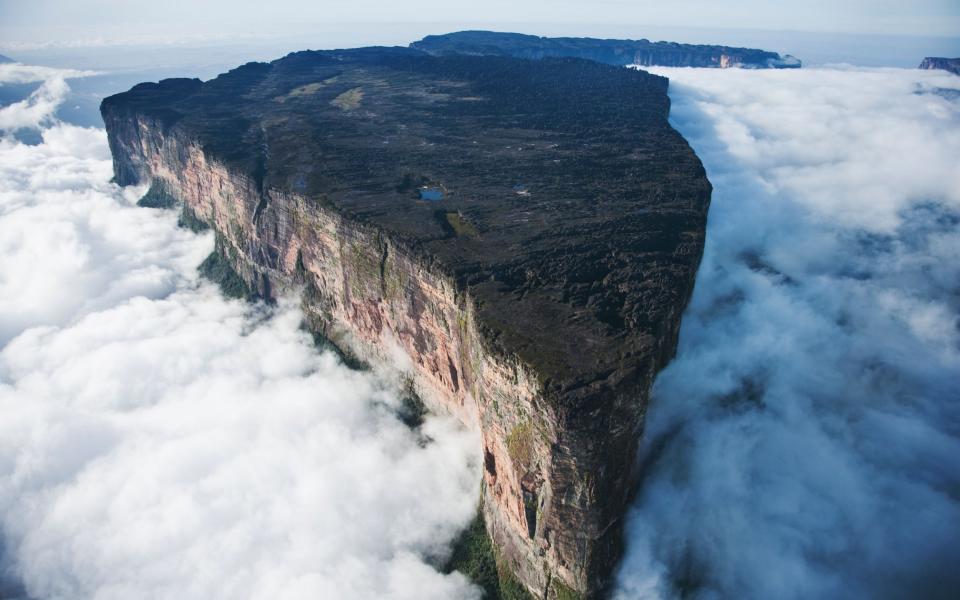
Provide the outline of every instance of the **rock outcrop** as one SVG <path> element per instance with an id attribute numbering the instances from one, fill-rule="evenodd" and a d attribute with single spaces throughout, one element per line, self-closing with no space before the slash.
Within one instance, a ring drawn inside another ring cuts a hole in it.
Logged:
<path id="1" fill-rule="evenodd" d="M 482 433 L 484 470 L 482 508 L 499 563 L 538 598 L 595 597 L 601 593 L 620 554 L 622 518 L 635 477 L 635 459 L 651 382 L 675 351 L 681 313 L 691 293 L 702 250 L 711 188 L 700 162 L 684 139 L 669 126 L 666 78 L 578 59 L 521 60 L 507 57 L 433 56 L 411 49 L 369 48 L 345 51 L 295 53 L 269 64 L 250 63 L 208 82 L 180 78 L 142 85 L 104 100 L 101 108 L 113 156 L 116 181 L 122 185 L 151 182 L 156 198 L 174 198 L 192 222 L 203 221 L 215 230 L 217 252 L 262 298 L 299 290 L 311 326 L 343 349 L 367 361 L 402 364 L 428 406 L 454 414 Z"/>
<path id="2" fill-rule="evenodd" d="M 449 34 L 428 36 L 417 42 L 412 43 L 411 47 L 433 54 L 497 55 L 533 59 L 548 57 L 576 57 L 614 65 L 665 66 L 675 67 L 754 68 L 801 68 L 801 61 L 795 57 L 757 49 L 710 45 L 698 45 L 667 42 L 651 42 L 647 40 L 626 40 L 583 38 L 549 38 L 523 34 L 482 31 L 464 31 Z"/>
<path id="3" fill-rule="evenodd" d="M 925 57 L 919 66 L 920 69 L 933 70 L 937 69 L 949 71 L 951 73 L 960 75 L 960 58 Z"/>

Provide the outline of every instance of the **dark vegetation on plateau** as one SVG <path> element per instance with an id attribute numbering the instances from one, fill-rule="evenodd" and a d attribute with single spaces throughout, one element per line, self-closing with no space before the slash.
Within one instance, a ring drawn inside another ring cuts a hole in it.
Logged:
<path id="1" fill-rule="evenodd" d="M 698 159 L 680 135 L 668 125 L 667 79 L 647 73 L 575 58 L 547 58 L 535 61 L 499 56 L 437 56 L 405 48 L 365 48 L 345 51 L 298 51 L 272 63 L 249 63 L 207 82 L 180 78 L 141 85 L 103 101 L 104 118 L 121 121 L 134 114 L 153 120 L 159 128 L 198 139 L 208 155 L 250 176 L 262 187 L 296 192 L 356 220 L 375 225 L 395 241 L 449 272 L 459 287 L 469 289 L 489 343 L 521 356 L 558 389 L 587 385 L 631 363 L 640 373 L 674 308 L 683 305 L 699 254 L 710 188 Z M 424 187 L 443 191 L 441 200 L 422 200 L 418 191 Z M 125 179 L 125 166 L 120 163 L 117 177 Z"/>
<path id="2" fill-rule="evenodd" d="M 453 552 L 444 569 L 448 573 L 456 570 L 462 573 L 483 590 L 485 600 L 533 600 L 531 595 L 525 589 L 497 559 L 497 554 L 487 534 L 482 510 L 478 510 L 475 517 L 454 543 Z"/>

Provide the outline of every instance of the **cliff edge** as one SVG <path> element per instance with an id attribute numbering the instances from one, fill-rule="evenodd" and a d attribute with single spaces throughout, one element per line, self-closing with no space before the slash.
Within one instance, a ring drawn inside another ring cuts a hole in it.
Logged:
<path id="1" fill-rule="evenodd" d="M 960 75 L 960 58 L 930 57 L 925 57 L 918 68 L 928 70 L 945 70 L 954 74 Z"/>
<path id="2" fill-rule="evenodd" d="M 483 31 L 463 31 L 448 34 L 428 36 L 410 45 L 414 48 L 436 55 L 455 54 L 511 56 L 520 58 L 537 59 L 548 57 L 569 57 L 582 58 L 613 65 L 726 68 L 801 68 L 801 61 L 795 57 L 758 49 L 711 45 L 684 44 L 672 42 L 652 42 L 646 39 L 634 40 L 559 37 L 553 38 L 514 33 Z"/>
<path id="3" fill-rule="evenodd" d="M 139 85 L 102 102 L 117 183 L 151 183 L 150 203 L 180 205 L 190 223 L 205 223 L 215 230 L 217 253 L 249 289 L 268 299 L 286 291 L 300 291 L 310 326 L 347 352 L 371 362 L 402 362 L 427 405 L 453 414 L 482 433 L 484 470 L 481 508 L 500 572 L 514 577 L 537 598 L 595 597 L 603 592 L 621 551 L 621 521 L 635 477 L 635 459 L 652 379 L 675 352 L 680 317 L 690 295 L 702 251 L 711 188 L 699 159 L 668 122 L 667 79 L 646 73 L 567 57 L 529 61 L 508 57 L 434 56 L 411 48 L 366 48 L 346 51 L 298 52 L 268 64 L 250 63 L 210 81 L 175 79 Z"/>

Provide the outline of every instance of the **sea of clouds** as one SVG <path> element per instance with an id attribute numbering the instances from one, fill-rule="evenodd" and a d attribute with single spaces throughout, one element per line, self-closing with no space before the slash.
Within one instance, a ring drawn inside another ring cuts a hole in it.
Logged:
<path id="1" fill-rule="evenodd" d="M 702 158 L 714 188 L 706 250 L 692 302 L 684 318 L 678 355 L 656 382 L 642 454 L 644 481 L 627 523 L 627 554 L 619 573 L 616 598 L 955 598 L 960 586 L 960 160 L 960 78 L 943 72 L 887 69 L 825 68 L 784 71 L 654 69 L 671 78 L 672 121 Z"/>
<path id="2" fill-rule="evenodd" d="M 196 275 L 196 265 L 212 250 L 212 237 L 178 229 L 172 212 L 134 207 L 139 190 L 114 187 L 104 131 L 60 123 L 53 116 L 76 72 L 3 65 L 0 82 L 41 84 L 28 99 L 0 109 L 0 491 L 0 598 L 472 598 L 479 594 L 461 575 L 437 572 L 451 540 L 474 513 L 479 476 L 477 439 L 445 418 L 429 417 L 420 432 L 410 431 L 394 416 L 399 393 L 377 374 L 353 372 L 313 347 L 290 300 L 271 307 L 226 300 Z M 936 72 L 834 68 L 785 71 L 657 69 L 671 78 L 672 120 L 701 156 L 715 189 L 703 266 L 683 324 L 678 357 L 656 382 L 642 454 L 644 479 L 627 524 L 627 553 L 618 575 L 616 598 L 937 598 L 960 588 L 960 261 L 960 78 Z M 20 127 L 42 131 L 42 143 L 27 145 L 12 137 Z"/>
<path id="3" fill-rule="evenodd" d="M 43 82 L 29 98 L 0 109 L 0 473 L 0 596 L 42 599 L 219 598 L 477 598 L 480 592 L 461 575 L 437 571 L 458 531 L 473 517 L 478 497 L 478 438 L 446 418 L 428 417 L 420 431 L 412 431 L 395 416 L 400 396 L 391 382 L 375 373 L 350 371 L 331 354 L 318 352 L 300 325 L 302 317 L 292 300 L 268 306 L 225 300 L 215 287 L 198 279 L 196 267 L 213 248 L 212 234 L 198 235 L 177 227 L 173 212 L 135 207 L 140 189 L 123 190 L 108 182 L 113 174 L 104 131 L 61 123 L 52 116 L 68 91 L 68 78 L 86 74 L 5 64 L 0 72 L 0 83 Z M 24 127 L 42 131 L 42 142 L 30 145 L 17 141 L 12 133 Z"/>

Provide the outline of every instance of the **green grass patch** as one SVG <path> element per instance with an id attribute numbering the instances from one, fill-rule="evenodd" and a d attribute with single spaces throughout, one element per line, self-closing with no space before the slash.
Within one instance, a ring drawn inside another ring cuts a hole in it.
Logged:
<path id="1" fill-rule="evenodd" d="M 146 193 L 138 200 L 137 205 L 141 207 L 170 209 L 175 207 L 177 203 L 177 199 L 169 190 L 167 185 L 161 179 L 154 179 Z"/>
<path id="2" fill-rule="evenodd" d="M 448 223 L 458 237 L 459 236 L 474 238 L 479 237 L 479 232 L 473 224 L 463 218 L 465 217 L 458 212 L 447 212 L 445 216 Z"/>
<path id="3" fill-rule="evenodd" d="M 353 110 L 359 107 L 364 94 L 362 88 L 358 87 L 349 90 L 339 95 L 331 101 L 331 106 L 332 105 L 345 111 Z"/>
<path id="4" fill-rule="evenodd" d="M 568 586 L 558 579 L 554 578 L 551 583 L 551 586 L 556 594 L 557 600 L 582 600 L 583 596 Z"/>
<path id="5" fill-rule="evenodd" d="M 218 285 L 224 295 L 231 298 L 253 298 L 252 292 L 248 285 L 236 272 L 228 260 L 223 257 L 221 253 L 216 250 L 201 263 L 198 269 L 203 277 Z"/>
<path id="6" fill-rule="evenodd" d="M 323 80 L 324 81 L 315 82 L 300 86 L 293 89 L 287 94 L 282 96 L 278 96 L 272 99 L 280 103 L 290 100 L 313 95 L 328 85 L 337 81 L 338 77 L 334 76 Z"/>
<path id="7" fill-rule="evenodd" d="M 412 380 L 408 380 L 405 385 L 401 399 L 401 404 L 398 410 L 398 416 L 403 423 L 411 429 L 417 429 L 424 423 L 425 419 L 429 412 L 424 402 L 416 392 Z"/>
<path id="8" fill-rule="evenodd" d="M 188 229 L 196 233 L 210 229 L 210 227 L 207 223 L 200 219 L 188 205 L 184 204 L 180 215 L 178 219 L 178 226 Z"/>
<path id="9" fill-rule="evenodd" d="M 507 444 L 508 453 L 519 476 L 523 475 L 532 463 L 534 454 L 534 448 L 533 429 L 529 421 L 526 420 L 513 427 L 506 440 Z"/>
<path id="10" fill-rule="evenodd" d="M 352 370 L 365 372 L 371 370 L 370 365 L 357 357 L 351 352 L 344 349 L 324 335 L 311 328 L 307 328 L 310 334 L 316 347 L 320 352 L 329 351 L 335 354 L 340 361 L 348 368 Z"/>
<path id="11" fill-rule="evenodd" d="M 533 598 L 512 574 L 503 560 L 498 560 L 498 556 L 487 534 L 482 509 L 478 508 L 475 518 L 454 543 L 453 552 L 443 572 L 449 573 L 455 570 L 461 572 L 482 589 L 486 600 L 533 600 Z"/>

